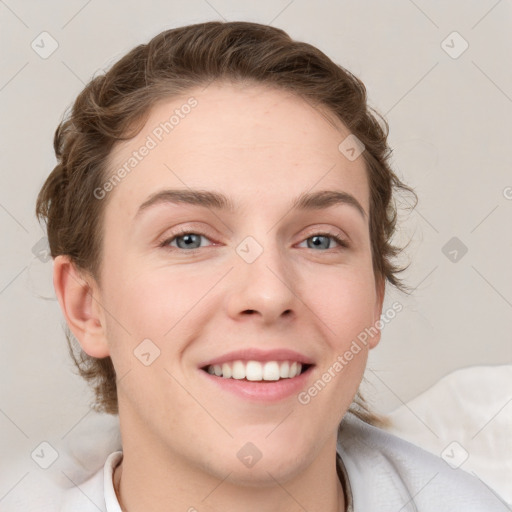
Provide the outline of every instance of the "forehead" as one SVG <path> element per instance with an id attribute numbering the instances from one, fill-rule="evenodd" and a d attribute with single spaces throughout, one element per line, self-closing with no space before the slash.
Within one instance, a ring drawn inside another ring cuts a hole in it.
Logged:
<path id="1" fill-rule="evenodd" d="M 123 215 L 134 216 L 137 208 L 151 194 L 163 188 L 193 188 L 222 190 L 236 201 L 247 203 L 263 194 L 270 200 L 283 201 L 290 196 L 295 197 L 309 190 L 334 188 L 353 194 L 368 212 L 369 198 L 365 164 L 362 156 L 350 162 L 339 150 L 339 145 L 351 132 L 324 109 L 315 107 L 293 93 L 256 84 L 214 83 L 205 88 L 192 89 L 182 96 L 162 100 L 152 106 L 145 125 L 134 138 L 116 145 L 109 158 L 107 177 L 122 174 L 111 189 L 109 200 Z"/>

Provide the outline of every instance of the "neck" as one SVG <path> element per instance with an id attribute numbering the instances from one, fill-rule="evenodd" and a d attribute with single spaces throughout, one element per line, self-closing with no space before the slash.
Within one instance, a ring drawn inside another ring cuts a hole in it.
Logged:
<path id="1" fill-rule="evenodd" d="M 337 475 L 335 464 L 329 464 L 329 471 L 304 475 L 299 475 L 283 484 L 275 480 L 273 485 L 266 485 L 259 488 L 255 486 L 243 486 L 229 481 L 229 475 L 221 481 L 208 475 L 195 474 L 194 478 L 177 479 L 175 472 L 157 475 L 157 465 L 152 463 L 150 467 L 141 467 L 138 460 L 136 465 L 130 464 L 131 461 L 124 450 L 122 462 L 115 468 L 113 478 L 114 487 L 119 504 L 123 512 L 137 512 L 142 510 L 163 511 L 169 512 L 180 511 L 194 512 L 237 511 L 241 509 L 248 512 L 258 512 L 263 509 L 269 512 L 302 512 L 306 510 L 322 510 L 326 512 L 345 512 L 346 503 L 343 489 Z M 201 485 L 200 481 L 207 481 L 206 487 Z M 148 456 L 143 460 L 152 460 Z"/>

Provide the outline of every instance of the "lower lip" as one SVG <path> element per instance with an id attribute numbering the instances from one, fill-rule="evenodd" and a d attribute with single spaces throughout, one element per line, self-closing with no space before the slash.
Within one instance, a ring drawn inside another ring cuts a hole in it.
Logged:
<path id="1" fill-rule="evenodd" d="M 282 400 L 298 394 L 305 386 L 307 380 L 312 372 L 313 366 L 310 366 L 306 371 L 293 378 L 281 379 L 277 381 L 250 381 L 219 377 L 211 374 L 203 370 L 199 370 L 209 381 L 218 386 L 223 390 L 230 392 L 244 399 L 267 402 L 274 402 Z"/>

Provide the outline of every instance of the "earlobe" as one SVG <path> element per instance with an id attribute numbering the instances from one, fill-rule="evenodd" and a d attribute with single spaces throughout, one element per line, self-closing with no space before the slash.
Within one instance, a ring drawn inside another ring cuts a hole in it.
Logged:
<path id="1" fill-rule="evenodd" d="M 109 356 L 109 349 L 106 338 L 103 317 L 96 298 L 97 292 L 93 278 L 85 279 L 68 256 L 60 255 L 54 259 L 53 282 L 58 301 L 67 323 L 71 331 L 85 352 L 92 357 L 102 358 Z"/>

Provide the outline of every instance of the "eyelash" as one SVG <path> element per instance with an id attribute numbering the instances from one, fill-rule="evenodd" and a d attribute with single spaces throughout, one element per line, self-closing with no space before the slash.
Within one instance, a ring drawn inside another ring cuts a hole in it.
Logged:
<path id="1" fill-rule="evenodd" d="M 176 247 L 170 247 L 169 244 L 178 238 L 184 235 L 188 234 L 192 234 L 202 236 L 206 238 L 211 241 L 209 237 L 205 234 L 199 231 L 195 231 L 188 229 L 182 229 L 174 233 L 173 233 L 171 237 L 164 240 L 159 244 L 159 247 L 173 251 L 174 250 L 182 251 L 190 253 L 194 253 L 203 247 L 186 250 Z M 327 232 L 316 232 L 306 237 L 303 241 L 316 236 L 322 236 L 331 238 L 340 246 L 338 250 L 351 248 L 347 240 L 344 239 L 333 233 Z M 327 252 L 334 249 L 329 249 L 322 252 Z"/>

